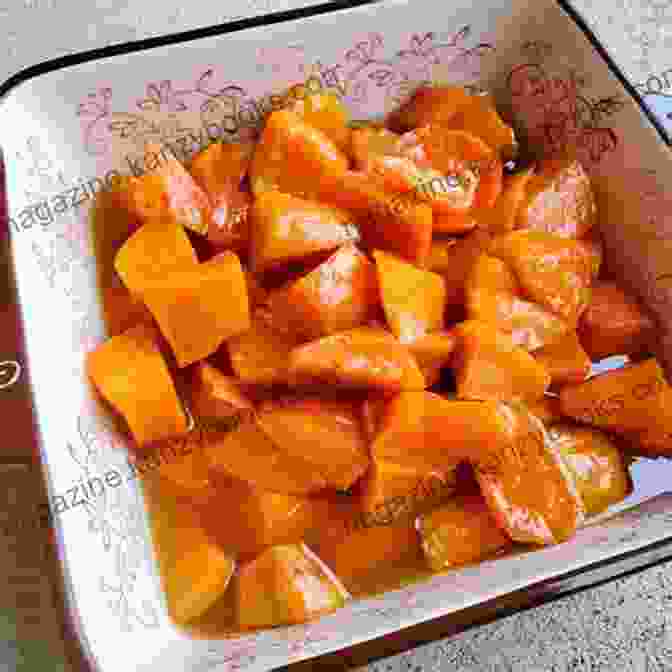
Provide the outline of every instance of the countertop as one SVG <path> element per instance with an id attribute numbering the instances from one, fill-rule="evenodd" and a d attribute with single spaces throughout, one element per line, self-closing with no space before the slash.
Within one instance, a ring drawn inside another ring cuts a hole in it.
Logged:
<path id="1" fill-rule="evenodd" d="M 407 652 L 365 665 L 344 659 L 342 669 L 372 672 L 452 670 L 459 672 L 509 672 L 513 670 L 560 672 L 607 671 L 655 672 L 672 669 L 672 561 L 647 570 L 471 630 L 463 634 L 419 646 Z M 0 82 L 23 68 L 68 53 L 225 22 L 233 19 L 316 4 L 302 0 L 228 0 L 216 2 L 171 0 L 136 2 L 128 0 L 95 0 L 85 3 L 63 0 L 1 0 Z M 0 562 L 3 569 L 0 592 L 0 671 L 19 670 L 47 672 L 73 669 L 65 660 L 51 580 L 53 562 L 42 531 L 17 529 L 18 512 L 40 495 L 39 473 L 20 454 L 20 447 L 12 447 L 17 463 L 0 463 Z M 668 0 L 577 0 L 573 1 L 631 82 L 645 82 L 652 73 L 662 73 L 671 66 L 665 52 L 672 48 L 672 2 Z"/>

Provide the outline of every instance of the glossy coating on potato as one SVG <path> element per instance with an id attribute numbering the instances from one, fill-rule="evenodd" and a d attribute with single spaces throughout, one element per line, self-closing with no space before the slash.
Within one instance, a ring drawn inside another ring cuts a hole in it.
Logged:
<path id="1" fill-rule="evenodd" d="M 140 323 L 100 345 L 87 355 L 86 366 L 88 375 L 104 399 L 114 407 L 124 418 L 137 444 L 141 447 L 151 442 L 186 434 L 188 425 L 186 416 L 178 397 L 170 372 L 157 344 L 159 336 L 154 327 Z"/>
<path id="2" fill-rule="evenodd" d="M 425 557 L 431 569 L 436 572 L 451 568 L 481 561 L 504 549 L 511 547 L 511 541 L 500 529 L 481 495 L 461 495 L 451 499 L 438 508 L 418 518 L 418 528 Z"/>

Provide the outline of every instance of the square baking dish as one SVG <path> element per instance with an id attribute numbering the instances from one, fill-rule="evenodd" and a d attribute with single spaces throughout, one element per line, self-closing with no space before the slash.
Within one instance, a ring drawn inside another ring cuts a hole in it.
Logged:
<path id="1" fill-rule="evenodd" d="M 114 469 L 127 472 L 126 452 L 108 419 L 99 411 L 83 372 L 84 355 L 105 338 L 88 214 L 96 193 L 120 175 L 135 172 L 146 140 L 172 143 L 192 153 L 218 137 L 234 136 L 255 119 L 271 95 L 300 80 L 339 92 L 355 119 L 379 117 L 394 108 L 421 82 L 450 82 L 492 91 L 500 106 L 550 149 L 577 138 L 599 196 L 602 228 L 609 227 L 606 253 L 621 277 L 652 309 L 661 322 L 660 359 L 672 364 L 672 253 L 666 239 L 672 235 L 672 196 L 664 181 L 672 166 L 672 159 L 662 127 L 640 101 L 573 9 L 550 0 L 437 3 L 430 0 L 334 3 L 60 59 L 17 74 L 1 88 L 0 132 L 6 200 L 2 214 L 8 242 L 5 258 L 16 294 L 0 335 L 0 409 L 12 421 L 13 440 L 36 446 L 51 497 L 54 530 L 65 579 L 69 618 L 91 670 L 265 670 L 332 652 L 441 618 L 451 632 L 479 620 L 672 556 L 672 463 L 641 459 L 631 467 L 634 493 L 622 504 L 582 528 L 571 542 L 480 564 L 374 597 L 353 601 L 339 611 L 311 623 L 229 638 L 190 638 L 168 620 L 152 547 L 140 485 L 132 478 L 79 506 L 54 508 L 55 501 L 78 484 Z"/>

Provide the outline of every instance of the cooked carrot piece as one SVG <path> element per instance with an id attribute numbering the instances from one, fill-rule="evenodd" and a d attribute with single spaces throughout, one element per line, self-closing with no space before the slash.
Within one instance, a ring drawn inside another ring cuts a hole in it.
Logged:
<path id="1" fill-rule="evenodd" d="M 303 544 L 273 546 L 265 551 L 250 563 L 241 567 L 238 574 L 236 610 L 239 626 L 244 629 L 298 624 L 335 610 L 343 605 L 350 596 L 346 589 L 327 566 Z"/>
<path id="2" fill-rule="evenodd" d="M 158 335 L 153 327 L 141 323 L 101 344 L 87 356 L 87 373 L 102 396 L 124 417 L 137 444 L 142 447 L 151 442 L 187 434 L 187 419 L 178 397 L 169 371 L 157 344 Z"/>
<path id="3" fill-rule="evenodd" d="M 453 401 L 429 392 L 406 391 L 389 400 L 382 426 L 371 448 L 373 458 L 388 461 L 400 465 L 423 469 L 449 470 L 461 461 L 478 458 L 480 454 L 491 450 L 500 443 L 507 443 L 510 439 L 510 424 L 497 402 L 487 401 Z"/>
<path id="4" fill-rule="evenodd" d="M 421 202 L 414 193 L 394 193 L 384 189 L 380 184 L 369 175 L 360 171 L 347 171 L 334 178 L 322 181 L 321 200 L 347 210 L 357 217 L 364 243 L 371 248 L 377 248 L 392 252 L 420 266 L 426 263 L 432 240 L 432 208 L 426 203 Z"/>
<path id="5" fill-rule="evenodd" d="M 323 383 L 356 389 L 368 389 L 385 393 L 394 393 L 404 389 L 422 390 L 426 384 L 417 363 L 409 351 L 388 332 L 381 329 L 362 327 L 308 343 L 293 350 L 289 359 L 290 378 L 297 384 Z"/>
<path id="6" fill-rule="evenodd" d="M 248 482 L 260 489 L 284 494 L 303 495 L 315 493 L 326 488 L 327 483 L 322 473 L 306 460 L 288 454 L 275 444 L 261 428 L 254 418 L 247 417 L 231 431 L 208 432 L 205 441 L 205 452 L 211 468 L 215 473 L 219 472 Z"/>
<path id="7" fill-rule="evenodd" d="M 559 158 L 548 158 L 541 161 L 533 177 L 527 185 L 527 196 L 517 215 L 517 228 L 538 230 L 567 238 L 582 238 L 596 223 L 596 206 L 590 179 L 580 162 L 571 159 Z"/>
<path id="8" fill-rule="evenodd" d="M 560 338 L 569 329 L 568 324 L 541 306 L 521 297 L 521 291 L 516 278 L 504 262 L 494 257 L 483 254 L 478 257 L 471 268 L 465 287 L 467 314 L 469 318 L 494 324 L 503 332 L 511 336 L 513 343 L 529 351 L 534 351 Z"/>
<path id="9" fill-rule="evenodd" d="M 584 381 L 591 372 L 591 360 L 583 349 L 575 331 L 569 331 L 558 340 L 534 352 L 534 359 L 545 368 L 550 375 L 553 385 L 575 384 Z"/>
<path id="10" fill-rule="evenodd" d="M 174 271 L 144 288 L 143 297 L 175 355 L 179 366 L 185 367 L 214 353 L 224 341 L 247 330 L 250 326 L 250 314 L 246 280 L 238 257 L 232 252 L 225 252 L 190 270 Z M 222 304 L 224 296 L 227 300 Z"/>
<path id="11" fill-rule="evenodd" d="M 585 248 L 574 241 L 541 231 L 516 231 L 496 239 L 490 249 L 490 254 L 506 262 L 517 278 L 526 296 L 564 319 L 570 326 L 575 327 L 581 314 L 588 305 L 590 294 L 589 288 L 592 283 L 592 260 L 587 256 Z"/>
<path id="12" fill-rule="evenodd" d="M 669 389 L 663 370 L 655 359 L 651 358 L 644 361 L 600 374 L 578 385 L 569 385 L 562 388 L 560 394 L 563 412 L 574 419 L 618 433 L 633 432 L 666 432 L 672 429 L 672 417 L 665 402 L 665 395 Z"/>
<path id="13" fill-rule="evenodd" d="M 498 113 L 491 95 L 471 95 L 465 105 L 461 106 L 447 124 L 451 129 L 462 130 L 478 137 L 496 152 L 509 158 L 517 152 L 517 143 L 512 128 L 504 122 Z"/>
<path id="14" fill-rule="evenodd" d="M 253 314 L 250 328 L 242 333 L 227 340 L 226 346 L 229 353 L 232 367 L 236 375 L 243 383 L 267 385 L 287 382 L 288 374 L 289 356 L 292 350 L 303 342 L 294 334 L 284 333 L 273 326 L 272 320 L 266 311 L 259 309 Z"/>
<path id="15" fill-rule="evenodd" d="M 193 513 L 168 491 L 163 491 L 153 482 L 151 490 L 147 484 L 146 499 L 152 524 L 152 534 L 169 614 L 177 624 L 186 624 L 198 618 L 224 594 L 236 567 L 233 557 L 209 540 Z"/>
<path id="16" fill-rule="evenodd" d="M 459 344 L 453 363 L 453 367 L 456 374 L 458 396 L 465 399 L 487 399 L 503 401 L 514 400 L 533 402 L 543 397 L 551 382 L 551 378 L 545 367 L 536 361 L 526 350 L 514 345 L 511 337 L 498 330 L 494 325 L 473 320 L 469 320 L 458 325 L 456 332 Z"/>
<path id="17" fill-rule="evenodd" d="M 430 332 L 442 329 L 446 290 L 444 280 L 440 275 L 416 267 L 391 254 L 376 249 L 373 253 L 376 264 L 382 302 L 387 321 L 392 331 L 402 344 L 412 343 Z"/>
<path id="18" fill-rule="evenodd" d="M 290 88 L 288 94 L 294 97 L 293 101 L 288 105 L 286 109 L 300 117 L 305 123 L 321 131 L 328 137 L 345 153 L 350 148 L 351 131 L 348 127 L 348 111 L 335 94 L 327 92 L 305 94 L 303 85 L 299 84 Z"/>
<path id="19" fill-rule="evenodd" d="M 130 177 L 126 193 L 126 203 L 132 215 L 142 222 L 148 222 L 157 218 L 166 219 L 201 234 L 207 234 L 211 215 L 211 204 L 206 194 L 177 159 L 169 148 L 155 143 L 147 143 L 142 161 L 147 172 L 140 177 Z"/>
<path id="20" fill-rule="evenodd" d="M 133 295 L 124 287 L 110 285 L 102 289 L 102 304 L 105 323 L 109 336 L 115 336 L 122 333 L 140 322 L 151 323 L 152 317 L 141 299 Z"/>
<path id="21" fill-rule="evenodd" d="M 284 454 L 306 461 L 322 474 L 329 485 L 340 490 L 348 490 L 366 470 L 369 464 L 368 452 L 360 417 L 352 404 L 317 397 L 293 398 L 262 403 L 258 415 L 258 424 Z"/>
<path id="22" fill-rule="evenodd" d="M 203 361 L 196 364 L 191 377 L 190 394 L 193 412 L 198 419 L 205 421 L 214 421 L 237 417 L 252 410 L 253 406 L 246 394 L 239 381 L 224 374 L 215 367 L 207 362 Z"/>
<path id="23" fill-rule="evenodd" d="M 437 382 L 440 377 L 441 370 L 449 364 L 453 356 L 457 342 L 454 332 L 438 331 L 426 335 L 411 343 L 408 346 L 425 378 L 426 386 L 429 387 Z"/>
<path id="24" fill-rule="evenodd" d="M 519 173 L 503 178 L 502 191 L 492 207 L 479 209 L 475 214 L 478 223 L 493 235 L 500 235 L 510 232 L 516 228 L 517 215 L 524 202 L 527 184 L 534 174 L 534 169 L 531 167 Z"/>
<path id="25" fill-rule="evenodd" d="M 282 323 L 283 329 L 295 333 L 306 340 L 315 339 L 359 326 L 374 318 L 380 303 L 375 266 L 352 244 L 347 244 L 340 248 L 329 258 L 308 274 L 285 287 L 271 292 L 268 303 L 276 323 Z"/>
<path id="26" fill-rule="evenodd" d="M 361 482 L 359 500 L 361 510 L 374 516 L 384 511 L 395 520 L 414 518 L 421 511 L 427 511 L 454 494 L 456 489 L 456 476 L 454 470 L 441 471 L 435 470 L 424 470 L 375 459 Z"/>
<path id="27" fill-rule="evenodd" d="M 130 237 L 116 254 L 114 265 L 116 272 L 131 293 L 141 296 L 147 284 L 171 271 L 191 269 L 197 266 L 198 260 L 196 253 L 183 227 L 176 223 L 165 219 L 152 221 L 144 225 Z"/>
<path id="28" fill-rule="evenodd" d="M 271 191 L 261 195 L 256 199 L 251 212 L 251 220 L 254 233 L 252 239 L 250 252 L 255 271 L 262 271 L 308 258 L 322 252 L 328 252 L 350 241 L 358 241 L 359 233 L 349 214 L 345 211 L 276 191 Z"/>
<path id="29" fill-rule="evenodd" d="M 254 153 L 250 170 L 252 190 L 257 197 L 268 191 L 276 190 L 308 199 L 315 199 L 320 192 L 322 181 L 345 171 L 348 167 L 348 159 L 330 138 L 321 131 L 302 120 L 300 116 L 288 110 L 280 110 L 270 113 Z"/>
<path id="30" fill-rule="evenodd" d="M 559 422 L 568 420 L 562 411 L 560 399 L 556 396 L 547 394 L 543 398 L 528 405 L 528 410 L 547 426 Z"/>
<path id="31" fill-rule="evenodd" d="M 501 443 L 483 459 L 474 462 L 475 471 L 482 492 L 497 522 L 513 541 L 529 544 L 547 545 L 564 541 L 573 535 L 584 516 L 583 504 L 573 479 L 559 452 L 548 438 L 540 421 L 523 408 L 510 407 L 508 417 L 512 421 L 513 435 L 509 443 Z"/>
<path id="32" fill-rule="evenodd" d="M 481 495 L 462 495 L 451 499 L 439 508 L 418 518 L 418 526 L 423 550 L 428 564 L 433 571 L 437 572 L 447 569 L 481 561 L 510 546 L 512 541 L 500 530 Z"/>
<path id="33" fill-rule="evenodd" d="M 402 131 L 408 131 L 430 123 L 437 124 L 447 124 L 453 119 L 461 108 L 469 104 L 471 97 L 463 87 L 457 86 L 420 86 L 414 93 L 410 100 L 388 116 L 388 124 L 393 130 Z"/>
<path id="34" fill-rule="evenodd" d="M 597 515 L 610 506 L 625 499 L 631 493 L 632 485 L 621 452 L 615 444 L 602 432 L 593 428 L 573 426 L 568 424 L 559 424 L 549 429 L 549 437 L 559 451 L 574 478 L 588 515 Z"/>
<path id="35" fill-rule="evenodd" d="M 289 543 L 298 543 L 311 534 L 316 526 L 328 524 L 334 513 L 332 501 L 338 496 L 299 496 L 262 490 L 244 481 L 221 474 L 215 474 L 212 480 L 212 485 L 206 496 L 193 499 L 192 504 L 206 533 L 222 548 L 239 557 L 257 555 L 270 546 Z M 236 511 L 235 516 L 221 514 Z"/>
<path id="36" fill-rule="evenodd" d="M 590 302 L 579 323 L 578 332 L 581 343 L 594 362 L 613 355 L 636 355 L 642 353 L 651 342 L 654 334 L 655 324 L 639 301 L 613 282 L 603 281 L 593 285 Z"/>

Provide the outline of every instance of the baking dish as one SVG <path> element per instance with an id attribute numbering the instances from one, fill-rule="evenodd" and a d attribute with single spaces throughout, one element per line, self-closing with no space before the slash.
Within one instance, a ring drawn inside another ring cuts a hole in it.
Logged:
<path id="1" fill-rule="evenodd" d="M 128 474 L 125 446 L 95 402 L 83 373 L 84 355 L 104 338 L 89 220 L 94 195 L 121 175 L 140 171 L 142 150 L 147 139 L 170 144 L 186 156 L 218 137 L 240 134 L 273 101 L 268 97 L 300 79 L 340 93 L 356 119 L 380 116 L 394 107 L 422 81 L 442 81 L 492 90 L 500 105 L 551 149 L 576 136 L 597 186 L 604 226 L 609 225 L 608 254 L 625 282 L 640 294 L 661 320 L 660 359 L 672 364 L 669 329 L 672 289 L 666 233 L 672 231 L 669 194 L 663 182 L 672 161 L 661 126 L 643 107 L 571 8 L 551 2 L 459 1 L 447 7 L 429 0 L 338 3 L 63 59 L 20 74 L 3 87 L 0 126 L 7 208 L 5 215 L 19 315 L 9 315 L 0 357 L 6 388 L 0 390 L 3 414 L 16 424 L 14 441 L 34 441 L 48 482 L 55 532 L 65 576 L 69 614 L 92 670 L 264 670 L 320 655 L 441 617 L 466 625 L 474 618 L 464 611 L 525 589 L 533 596 L 540 585 L 566 586 L 569 576 L 620 559 L 610 572 L 632 568 L 635 551 L 643 564 L 672 555 L 672 498 L 667 494 L 672 468 L 666 461 L 641 460 L 631 467 L 635 490 L 628 500 L 559 546 L 495 560 L 360 601 L 314 623 L 230 638 L 190 638 L 168 621 L 155 563 L 141 490 L 133 477 L 78 505 L 68 499 L 75 488 L 114 469 Z M 34 421 L 14 414 L 31 403 Z M 631 263 L 632 258 L 647 259 L 646 265 Z"/>

